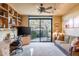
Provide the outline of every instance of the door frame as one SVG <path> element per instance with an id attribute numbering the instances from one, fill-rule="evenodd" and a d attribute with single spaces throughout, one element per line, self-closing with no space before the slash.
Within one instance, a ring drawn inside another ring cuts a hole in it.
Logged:
<path id="1" fill-rule="evenodd" d="M 40 42 L 52 42 L 52 35 L 53 31 L 52 33 L 53 29 L 53 25 L 52 20 L 53 22 L 52 16 L 30 16 L 28 17 L 28 26 L 31 26 L 29 25 L 30 21 L 29 20 L 32 20 L 30 19 L 34 20 L 37 19 L 35 20 L 40 20 L 40 25 L 41 23 L 41 19 L 46 19 L 44 20 L 50 19 L 51 21 L 51 41 L 41 41 L 41 38 L 39 38 L 40 40 Z M 29 18 L 30 17 L 52 17 L 50 18 Z M 38 41 L 34 41 L 32 42 L 36 42 Z M 41 25 L 40 26 L 41 28 Z"/>

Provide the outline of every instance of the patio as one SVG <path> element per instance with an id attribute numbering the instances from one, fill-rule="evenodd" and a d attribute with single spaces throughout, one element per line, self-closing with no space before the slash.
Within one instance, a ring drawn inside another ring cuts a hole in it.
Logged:
<path id="1" fill-rule="evenodd" d="M 39 38 L 35 38 L 30 41 L 35 42 L 41 42 L 39 41 L 44 42 L 45 41 L 46 42 L 50 42 L 51 40 L 51 38 L 43 37 Z"/>

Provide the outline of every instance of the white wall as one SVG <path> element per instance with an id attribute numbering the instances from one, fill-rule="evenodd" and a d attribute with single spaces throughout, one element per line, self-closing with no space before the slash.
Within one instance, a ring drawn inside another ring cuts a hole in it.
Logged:
<path id="1" fill-rule="evenodd" d="M 73 28 L 75 29 L 70 28 L 72 29 L 65 29 L 65 34 L 71 36 L 79 36 L 79 28 Z"/>
<path id="2" fill-rule="evenodd" d="M 64 15 L 63 18 L 63 29 L 66 35 L 77 36 L 79 36 L 79 27 L 77 27 L 73 28 L 74 27 L 74 23 L 72 24 L 72 28 L 68 28 L 64 28 L 65 23 L 68 23 L 70 19 L 74 20 L 73 23 L 75 20 L 75 19 L 78 15 L 79 17 L 79 6 L 77 6 L 71 10 L 69 10 L 71 11 L 67 13 L 69 14 Z M 78 21 L 79 23 L 79 18 Z"/>

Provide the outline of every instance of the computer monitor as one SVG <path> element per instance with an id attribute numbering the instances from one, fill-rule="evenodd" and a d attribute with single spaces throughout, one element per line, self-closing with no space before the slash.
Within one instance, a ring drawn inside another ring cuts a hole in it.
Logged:
<path id="1" fill-rule="evenodd" d="M 17 27 L 18 30 L 17 33 L 18 31 L 17 35 L 20 36 L 20 35 L 25 36 L 30 35 L 31 31 L 31 28 L 29 27 L 25 27 L 21 26 L 23 27 Z"/>

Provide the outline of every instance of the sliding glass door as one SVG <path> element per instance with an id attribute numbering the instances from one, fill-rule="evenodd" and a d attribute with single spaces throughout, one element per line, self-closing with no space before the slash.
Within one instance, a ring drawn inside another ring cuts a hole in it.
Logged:
<path id="1" fill-rule="evenodd" d="M 40 33 L 41 37 L 41 41 L 51 41 L 51 19 L 44 19 L 46 20 L 42 19 L 41 20 L 41 29 L 40 27 L 41 33 L 40 31 L 41 35 Z"/>
<path id="2" fill-rule="evenodd" d="M 52 37 L 51 32 L 52 32 L 51 27 L 51 22 L 52 22 L 51 18 L 30 18 L 29 21 L 29 25 L 31 28 L 31 41 L 34 42 L 51 42 L 51 35 Z"/>
<path id="3" fill-rule="evenodd" d="M 29 25 L 31 28 L 31 38 L 32 40 L 30 41 L 34 41 L 39 42 L 40 40 L 40 20 L 39 19 L 35 20 L 31 20 L 33 19 L 29 20 Z"/>

